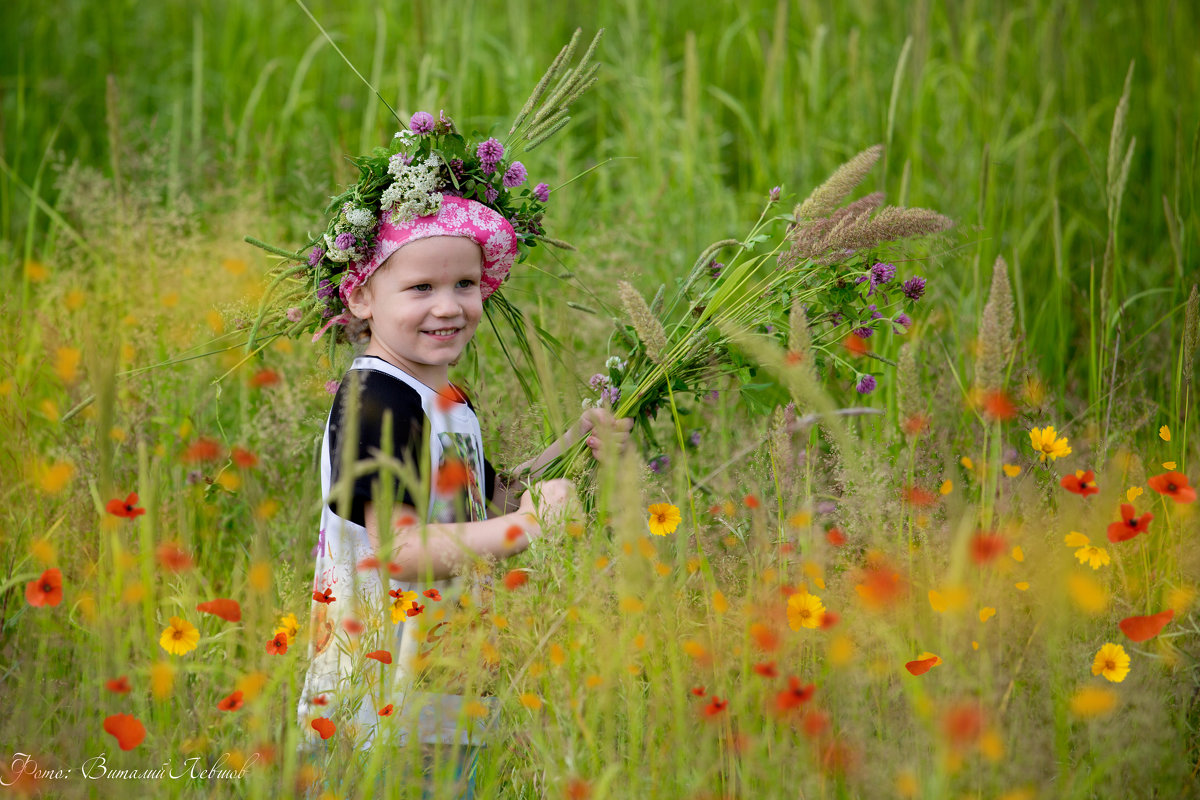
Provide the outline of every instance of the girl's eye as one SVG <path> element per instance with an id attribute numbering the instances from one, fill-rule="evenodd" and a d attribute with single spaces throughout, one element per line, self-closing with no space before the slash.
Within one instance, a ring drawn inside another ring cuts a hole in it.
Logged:
<path id="1" fill-rule="evenodd" d="M 416 285 L 411 288 L 417 291 L 426 291 L 430 289 L 431 285 L 427 283 Z"/>
<path id="2" fill-rule="evenodd" d="M 464 279 L 459 281 L 460 288 L 468 288 L 475 285 L 475 281 L 470 279 Z"/>

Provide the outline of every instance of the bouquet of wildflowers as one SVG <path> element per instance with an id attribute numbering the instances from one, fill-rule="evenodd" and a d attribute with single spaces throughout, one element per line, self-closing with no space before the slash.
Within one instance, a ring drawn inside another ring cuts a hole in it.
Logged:
<path id="1" fill-rule="evenodd" d="M 790 363 L 800 365 L 815 384 L 821 367 L 852 376 L 853 386 L 862 395 L 877 388 L 876 374 L 851 364 L 850 357 L 871 355 L 871 338 L 877 335 L 903 334 L 913 322 L 908 313 L 924 292 L 925 279 L 916 275 L 900 276 L 895 265 L 874 257 L 885 243 L 893 253 L 903 242 L 945 231 L 953 222 L 928 209 L 883 206 L 883 193 L 874 193 L 845 205 L 845 200 L 879 158 L 883 148 L 875 146 L 850 159 L 790 214 L 772 213 L 779 202 L 779 189 L 773 189 L 762 214 L 744 241 L 721 241 L 707 248 L 668 298 L 665 285 L 649 304 L 628 282 L 618 285 L 625 314 L 614 323 L 625 352 L 611 356 L 590 382 L 595 398 L 584 403 L 609 406 L 617 417 L 634 417 L 653 441 L 649 421 L 660 408 L 670 408 L 679 434 L 677 395 L 703 396 L 721 377 L 738 376 L 743 399 L 752 410 L 768 410 L 788 399 L 781 385 L 757 377 L 757 365 L 743 355 L 731 336 L 748 333 L 783 345 Z M 566 475 L 574 466 L 578 448 L 561 455 L 546 476 Z M 715 260 L 726 249 L 737 249 L 728 265 Z M 891 363 L 877 357 L 872 363 Z"/>

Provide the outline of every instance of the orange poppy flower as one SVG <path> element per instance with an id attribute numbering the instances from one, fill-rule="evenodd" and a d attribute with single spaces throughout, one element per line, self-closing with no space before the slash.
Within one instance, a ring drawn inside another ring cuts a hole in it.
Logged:
<path id="1" fill-rule="evenodd" d="M 237 622 L 241 620 L 241 612 L 240 605 L 235 601 L 231 599 L 218 598 L 210 601 L 203 602 L 197 605 L 196 609 L 201 612 L 210 613 L 231 622 Z"/>
<path id="2" fill-rule="evenodd" d="M 918 435 L 927 429 L 930 423 L 929 417 L 923 413 L 915 413 L 908 416 L 901 421 L 901 430 L 907 435 L 913 436 Z"/>
<path id="3" fill-rule="evenodd" d="M 690 691 L 692 695 L 699 697 L 704 697 L 706 694 L 706 688 L 703 686 L 695 686 Z"/>
<path id="4" fill-rule="evenodd" d="M 427 598 L 434 601 L 440 601 L 442 598 L 439 591 L 435 588 L 431 588 L 424 591 L 422 594 Z"/>
<path id="5" fill-rule="evenodd" d="M 134 717 L 126 714 L 118 714 L 107 717 L 102 725 L 105 731 L 116 738 L 119 746 L 123 750 L 127 751 L 136 747 L 144 740 L 146 732 L 142 723 Z"/>
<path id="6" fill-rule="evenodd" d="M 45 570 L 39 578 L 26 584 L 26 598 L 29 604 L 34 607 L 57 606 L 62 600 L 63 595 L 61 570 L 55 568 Z"/>
<path id="7" fill-rule="evenodd" d="M 519 569 L 513 569 L 507 573 L 503 580 L 504 586 L 510 590 L 514 590 L 525 584 L 528 580 L 528 573 Z"/>
<path id="8" fill-rule="evenodd" d="M 222 711 L 235 711 L 240 709 L 244 705 L 243 700 L 243 692 L 240 690 L 236 690 L 218 702 L 217 708 Z"/>
<path id="9" fill-rule="evenodd" d="M 821 618 L 821 621 L 819 627 L 822 630 L 828 630 L 834 627 L 840 620 L 840 615 L 833 611 L 825 610 Z"/>
<path id="10" fill-rule="evenodd" d="M 817 710 L 811 710 L 803 717 L 802 728 L 803 732 L 810 738 L 817 738 L 826 732 L 830 726 L 831 719 L 829 715 L 825 712 Z"/>
<path id="11" fill-rule="evenodd" d="M 859 580 L 854 589 L 868 610 L 881 611 L 889 607 L 906 593 L 907 584 L 899 572 L 882 561 L 876 560 L 860 573 Z"/>
<path id="12" fill-rule="evenodd" d="M 786 713 L 798 708 L 812 698 L 815 692 L 815 684 L 802 684 L 799 678 L 795 676 L 788 676 L 788 688 L 779 692 L 775 699 L 775 708 L 778 713 Z"/>
<path id="13" fill-rule="evenodd" d="M 314 601 L 327 604 L 334 602 L 337 598 L 331 595 L 332 587 L 329 587 L 322 591 L 314 591 L 312 596 Z"/>
<path id="14" fill-rule="evenodd" d="M 394 704 L 388 704 L 383 708 L 378 711 L 378 715 L 382 717 L 391 716 L 394 711 Z"/>
<path id="15" fill-rule="evenodd" d="M 755 673 L 763 677 L 770 678 L 778 677 L 778 672 L 775 663 L 773 662 L 767 662 L 757 663 L 752 666 Z"/>
<path id="16" fill-rule="evenodd" d="M 173 542 L 164 542 L 157 547 L 156 554 L 157 559 L 162 567 L 170 572 L 177 573 L 190 569 L 193 563 L 189 554 Z"/>
<path id="17" fill-rule="evenodd" d="M 288 636 L 286 631 L 279 631 L 266 645 L 266 652 L 273 655 L 282 655 L 286 653 L 288 648 Z"/>
<path id="18" fill-rule="evenodd" d="M 205 462 L 217 460 L 221 454 L 221 447 L 218 442 L 210 438 L 201 436 L 190 445 L 183 454 L 183 460 L 189 462 Z"/>
<path id="19" fill-rule="evenodd" d="M 722 700 L 718 697 L 714 695 L 708 705 L 703 708 L 703 712 L 706 717 L 712 717 L 716 716 L 726 709 L 728 702 L 727 700 Z"/>
<path id="20" fill-rule="evenodd" d="M 983 565 L 992 561 L 1007 550 L 1005 537 L 995 534 L 979 533 L 973 537 L 971 545 L 971 555 L 976 564 Z"/>
<path id="21" fill-rule="evenodd" d="M 114 499 L 107 502 L 106 509 L 108 513 L 119 517 L 131 519 L 146 513 L 145 509 L 136 507 L 138 500 L 138 496 L 136 492 L 132 492 L 124 500 Z"/>
<path id="22" fill-rule="evenodd" d="M 937 495 L 930 491 L 914 485 L 904 487 L 902 494 L 904 500 L 911 505 L 918 507 L 929 507 L 936 503 L 937 499 Z"/>
<path id="23" fill-rule="evenodd" d="M 993 391 L 985 395 L 982 402 L 984 414 L 995 421 L 1008 421 L 1014 419 L 1017 413 L 1016 406 L 1004 391 Z"/>
<path id="24" fill-rule="evenodd" d="M 506 543 L 511 544 L 517 541 L 524 533 L 523 529 L 517 525 L 512 525 L 505 531 L 505 539 Z"/>
<path id="25" fill-rule="evenodd" d="M 914 676 L 919 676 L 924 674 L 930 670 L 938 661 L 938 657 L 931 657 L 926 659 L 910 661 L 905 664 L 905 668 Z"/>
<path id="26" fill-rule="evenodd" d="M 466 404 L 466 396 L 458 387 L 451 383 L 448 383 L 438 390 L 435 402 L 436 406 L 439 411 L 446 412 L 450 410 L 455 404 Z"/>
<path id="27" fill-rule="evenodd" d="M 377 557 L 369 556 L 359 561 L 356 568 L 360 571 L 366 571 L 378 569 L 381 563 Z"/>
<path id="28" fill-rule="evenodd" d="M 414 617 L 420 614 L 424 610 L 425 606 L 413 601 L 410 608 L 406 609 L 406 613 L 408 617 Z"/>
<path id="29" fill-rule="evenodd" d="M 1134 642 L 1142 642 L 1157 636 L 1165 626 L 1173 619 L 1174 609 L 1168 609 L 1159 613 L 1146 616 L 1131 616 L 1120 621 L 1119 626 L 1123 633 Z"/>
<path id="30" fill-rule="evenodd" d="M 470 474 L 466 465 L 460 459 L 449 459 L 439 467 L 436 477 L 436 489 L 439 494 L 451 494 L 467 486 L 470 478 Z"/>
<path id="31" fill-rule="evenodd" d="M 281 381 L 279 373 L 274 370 L 267 368 L 262 368 L 253 374 L 249 380 L 250 387 L 259 388 L 264 388 L 278 385 Z"/>
<path id="32" fill-rule="evenodd" d="M 750 627 L 749 632 L 751 637 L 754 641 L 758 648 L 766 652 L 770 652 L 776 650 L 779 645 L 779 635 L 775 630 L 768 626 L 761 623 L 753 623 Z"/>
<path id="33" fill-rule="evenodd" d="M 311 698 L 311 704 L 319 706 L 324 706 L 328 705 L 328 700 L 324 694 L 318 695 Z"/>
<path id="34" fill-rule="evenodd" d="M 333 736 L 336 730 L 336 725 L 329 719 L 323 717 L 312 720 L 311 727 L 317 731 L 323 740 L 326 740 Z"/>
<path id="35" fill-rule="evenodd" d="M 130 691 L 131 687 L 126 676 L 123 675 L 115 679 L 108 680 L 105 685 L 106 689 L 117 694 L 124 694 Z"/>
<path id="36" fill-rule="evenodd" d="M 838 527 L 831 527 L 826 532 L 826 537 L 827 541 L 831 546 L 838 547 L 844 546 L 848 540 Z"/>
<path id="37" fill-rule="evenodd" d="M 1147 482 L 1150 487 L 1161 494 L 1172 498 L 1178 503 L 1190 503 L 1196 500 L 1196 490 L 1189 486 L 1187 476 L 1175 470 L 1150 477 Z"/>
<path id="38" fill-rule="evenodd" d="M 1080 495 L 1086 497 L 1100 492 L 1094 481 L 1094 472 L 1090 470 L 1087 471 L 1077 471 L 1072 475 L 1067 475 L 1062 478 L 1060 482 L 1061 486 L 1069 491 Z"/>
<path id="39" fill-rule="evenodd" d="M 1141 533 L 1147 532 L 1149 523 L 1153 518 L 1152 513 L 1147 513 L 1138 518 L 1133 505 L 1126 503 L 1120 505 L 1122 521 L 1111 523 L 1107 529 L 1107 535 L 1109 540 L 1114 543 L 1126 541 Z"/>
<path id="40" fill-rule="evenodd" d="M 759 499 L 753 494 L 748 494 L 743 498 L 743 502 L 746 507 L 750 509 L 757 509 L 760 505 Z"/>
<path id="41" fill-rule="evenodd" d="M 392 664 L 392 657 L 389 651 L 385 650 L 378 650 L 367 654 L 366 657 L 377 661 L 383 664 Z"/>
<path id="42" fill-rule="evenodd" d="M 866 355 L 869 351 L 869 346 L 866 340 L 852 334 L 846 337 L 843 341 L 844 348 L 852 355 L 857 356 Z"/>
<path id="43" fill-rule="evenodd" d="M 970 744 L 976 741 L 983 732 L 984 718 L 982 710 L 978 704 L 964 703 L 953 706 L 943 715 L 942 724 L 943 733 L 948 741 L 955 746 L 960 746 Z"/>
<path id="44" fill-rule="evenodd" d="M 250 451 L 235 445 L 231 451 L 231 458 L 236 466 L 243 469 L 248 469 L 256 467 L 259 461 L 256 455 Z"/>
<path id="45" fill-rule="evenodd" d="M 358 619 L 352 617 L 348 617 L 342 620 L 342 627 L 349 635 L 360 635 L 365 629 L 365 625 Z"/>

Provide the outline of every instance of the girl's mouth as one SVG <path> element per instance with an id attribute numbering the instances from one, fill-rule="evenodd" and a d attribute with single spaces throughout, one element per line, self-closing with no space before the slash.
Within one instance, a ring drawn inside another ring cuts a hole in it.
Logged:
<path id="1" fill-rule="evenodd" d="M 424 334 L 441 341 L 448 341 L 454 338 L 462 329 L 460 328 L 447 328 L 431 331 L 423 331 Z"/>

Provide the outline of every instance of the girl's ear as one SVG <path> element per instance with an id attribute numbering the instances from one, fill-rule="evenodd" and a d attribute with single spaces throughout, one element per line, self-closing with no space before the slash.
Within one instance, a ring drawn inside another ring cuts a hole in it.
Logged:
<path id="1" fill-rule="evenodd" d="M 371 300 L 369 291 L 367 291 L 364 285 L 360 284 L 353 289 L 346 300 L 346 304 L 351 313 L 360 319 L 367 320 L 371 318 Z"/>

